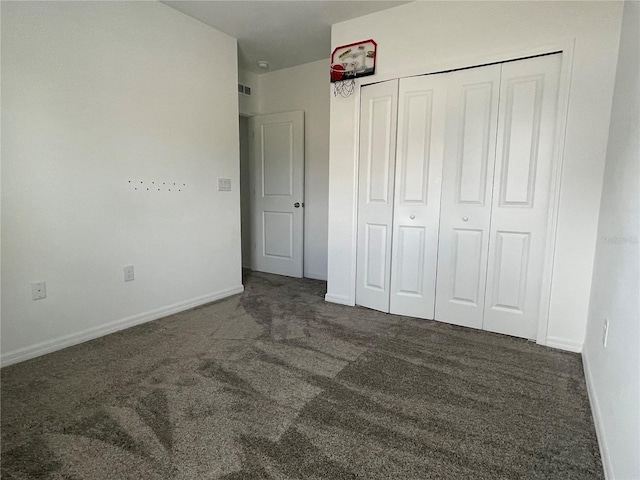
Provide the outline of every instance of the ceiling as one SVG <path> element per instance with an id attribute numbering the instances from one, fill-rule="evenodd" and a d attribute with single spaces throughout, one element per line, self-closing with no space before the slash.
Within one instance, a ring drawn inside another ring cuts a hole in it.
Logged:
<path id="1" fill-rule="evenodd" d="M 313 0 L 279 1 L 266 0 L 256 1 L 214 1 L 168 0 L 162 2 L 180 11 L 237 39 L 239 68 L 256 73 L 264 73 L 327 58 L 331 55 L 331 25 L 410 2 L 406 1 L 370 1 L 366 0 L 350 1 L 344 0 L 322 1 Z M 268 70 L 263 70 L 256 65 L 259 60 L 266 60 L 270 66 Z"/>

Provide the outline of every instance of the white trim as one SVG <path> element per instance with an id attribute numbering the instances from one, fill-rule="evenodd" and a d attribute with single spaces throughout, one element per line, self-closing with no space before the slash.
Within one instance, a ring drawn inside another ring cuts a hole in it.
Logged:
<path id="1" fill-rule="evenodd" d="M 612 464 L 602 422 L 602 417 L 600 407 L 595 392 L 587 355 L 582 355 L 582 360 L 588 396 L 596 432 L 597 439 L 601 456 L 605 479 L 613 479 Z"/>
<path id="2" fill-rule="evenodd" d="M 354 156 L 353 179 L 353 190 L 354 194 L 352 200 L 352 219 L 351 246 L 352 256 L 350 268 L 350 275 L 353 281 L 350 290 L 347 305 L 356 305 L 357 275 L 357 244 L 358 222 L 359 175 L 359 169 L 360 129 L 361 105 L 361 89 L 363 85 L 358 85 L 355 91 L 354 128 L 354 137 L 353 152 Z"/>
<path id="3" fill-rule="evenodd" d="M 325 301 L 338 304 L 350 306 L 355 306 L 355 304 L 349 297 L 345 295 L 341 295 L 331 294 L 327 293 L 325 296 Z"/>
<path id="4" fill-rule="evenodd" d="M 554 150 L 552 162 L 552 169 L 549 188 L 549 204 L 546 239 L 545 254 L 542 274 L 541 293 L 539 308 L 538 330 L 535 342 L 542 345 L 548 345 L 548 330 L 550 311 L 555 254 L 557 235 L 560 195 L 564 160 L 564 153 L 569 105 L 570 86 L 573 67 L 573 57 L 575 45 L 575 40 L 565 42 L 561 49 L 562 59 L 558 95 L 556 118 L 556 137 L 554 141 Z"/>
<path id="5" fill-rule="evenodd" d="M 577 353 L 581 353 L 582 351 L 583 344 L 567 339 L 552 336 L 548 336 L 546 340 L 546 346 L 549 347 L 563 350 Z"/>
<path id="6" fill-rule="evenodd" d="M 575 42 L 575 38 L 567 38 L 553 43 L 525 49 L 511 50 L 498 50 L 482 55 L 467 57 L 419 67 L 414 67 L 399 71 L 394 71 L 361 78 L 357 80 L 359 87 L 390 80 L 423 75 L 439 73 L 457 69 L 478 67 L 487 64 L 498 63 L 563 51 L 569 46 L 573 53 L 573 46 Z"/>
<path id="7" fill-rule="evenodd" d="M 210 294 L 138 314 L 57 338 L 5 353 L 0 358 L 0 365 L 3 367 L 33 358 L 113 333 L 137 325 L 158 319 L 243 292 L 245 286 L 239 285 Z"/>
<path id="8" fill-rule="evenodd" d="M 556 129 L 557 137 L 554 142 L 553 170 L 550 187 L 549 221 L 547 231 L 546 247 L 542 278 L 542 284 L 538 328 L 536 343 L 575 352 L 581 352 L 582 344 L 548 337 L 548 328 L 556 245 L 560 194 L 569 103 L 570 90 L 575 44 L 575 38 L 569 38 L 557 42 L 527 49 L 495 52 L 480 56 L 464 58 L 423 67 L 414 67 L 406 70 L 360 78 L 355 93 L 355 150 L 354 189 L 352 247 L 353 256 L 351 268 L 352 285 L 350 295 L 350 303 L 355 305 L 356 273 L 357 209 L 358 189 L 359 147 L 360 89 L 365 86 L 390 80 L 422 75 L 432 74 L 493 63 L 499 63 L 561 51 L 562 58 L 556 118 Z"/>
<path id="9" fill-rule="evenodd" d="M 304 278 L 307 278 L 316 280 L 327 281 L 327 277 L 326 274 L 317 273 L 311 272 L 305 272 L 304 274 Z"/>

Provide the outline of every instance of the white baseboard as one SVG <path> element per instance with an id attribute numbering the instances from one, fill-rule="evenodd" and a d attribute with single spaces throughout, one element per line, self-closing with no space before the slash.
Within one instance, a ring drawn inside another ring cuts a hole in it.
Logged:
<path id="1" fill-rule="evenodd" d="M 316 280 L 327 281 L 327 278 L 325 273 L 323 276 L 323 274 L 311 272 L 304 272 L 304 277 L 307 278 Z"/>
<path id="2" fill-rule="evenodd" d="M 608 480 L 613 478 L 612 466 L 603 426 L 601 413 L 598 401 L 593 384 L 587 355 L 582 355 L 583 366 L 588 395 L 596 432 L 597 439 L 600 451 L 605 477 Z"/>
<path id="3" fill-rule="evenodd" d="M 100 337 L 137 325 L 161 318 L 240 293 L 244 291 L 243 284 L 210 294 L 131 316 L 50 340 L 4 353 L 0 358 L 0 363 L 2 367 L 17 363 Z"/>
<path id="4" fill-rule="evenodd" d="M 331 294 L 327 293 L 325 296 L 325 301 L 332 303 L 340 304 L 344 305 L 353 306 L 355 305 L 355 303 L 351 301 L 349 297 L 342 295 Z"/>
<path id="5" fill-rule="evenodd" d="M 548 336 L 546 342 L 546 346 L 559 349 L 577 353 L 581 353 L 583 345 L 580 343 L 565 339 L 551 336 Z"/>

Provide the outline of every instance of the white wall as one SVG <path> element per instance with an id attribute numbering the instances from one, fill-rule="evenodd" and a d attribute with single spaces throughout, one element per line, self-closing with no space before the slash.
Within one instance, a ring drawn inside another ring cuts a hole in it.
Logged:
<path id="1" fill-rule="evenodd" d="M 238 69 L 238 83 L 251 87 L 252 91 L 250 96 L 242 94 L 238 94 L 239 100 L 239 108 L 240 114 L 247 116 L 253 116 L 260 113 L 260 76 L 251 72 L 242 69 Z"/>
<path id="2" fill-rule="evenodd" d="M 239 125 L 240 145 L 240 180 L 241 214 L 242 256 L 242 260 L 243 268 L 251 268 L 251 216 L 250 203 L 251 199 L 250 188 L 250 150 L 249 127 L 248 117 L 254 116 L 260 114 L 260 79 L 259 75 L 253 73 L 242 69 L 238 69 L 238 83 L 251 87 L 251 95 L 238 94 L 239 113 L 241 114 Z"/>
<path id="3" fill-rule="evenodd" d="M 640 198 L 639 194 L 640 130 L 640 2 L 625 2 L 619 54 L 601 205 L 589 316 L 583 355 L 585 370 L 607 478 L 624 479 L 640 479 L 640 270 L 639 238 Z M 604 317 L 611 321 L 606 350 L 602 342 Z"/>
<path id="4" fill-rule="evenodd" d="M 264 114 L 301 110 L 305 111 L 305 217 L 304 240 L 304 277 L 326 280 L 327 276 L 328 186 L 329 159 L 329 63 L 327 59 L 260 75 L 260 111 Z"/>
<path id="5" fill-rule="evenodd" d="M 479 59 L 496 61 L 511 58 L 525 52 L 545 50 L 545 45 L 575 43 L 562 177 L 553 286 L 546 343 L 557 347 L 579 351 L 584 339 L 596 236 L 597 222 L 622 9 L 622 3 L 612 2 L 415 2 L 335 25 L 332 29 L 332 48 L 372 37 L 378 44 L 377 74 L 362 80 L 375 81 L 471 65 Z M 358 96 L 347 98 L 331 98 L 329 216 L 328 300 L 348 304 L 354 303 L 355 255 L 355 228 Z"/>
<path id="6" fill-rule="evenodd" d="M 237 74 L 236 40 L 157 2 L 2 2 L 2 362 L 7 364 L 173 312 L 241 291 Z M 31 301 L 30 282 L 47 281 L 47 299 Z M 233 192 L 217 192 L 217 176 L 232 179 Z M 136 280 L 124 284 L 122 266 L 134 264 Z"/>

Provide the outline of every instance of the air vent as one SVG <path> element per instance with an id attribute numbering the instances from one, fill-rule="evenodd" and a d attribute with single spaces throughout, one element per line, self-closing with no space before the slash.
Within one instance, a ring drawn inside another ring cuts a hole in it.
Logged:
<path id="1" fill-rule="evenodd" d="M 242 84 L 238 84 L 238 90 L 239 94 L 248 95 L 246 96 L 251 96 L 251 87 Z"/>

